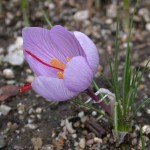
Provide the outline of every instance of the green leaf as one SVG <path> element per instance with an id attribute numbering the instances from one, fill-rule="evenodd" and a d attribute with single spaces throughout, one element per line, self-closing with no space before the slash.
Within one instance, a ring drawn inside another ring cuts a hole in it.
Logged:
<path id="1" fill-rule="evenodd" d="M 48 17 L 44 10 L 42 10 L 42 13 L 44 18 L 46 22 L 49 26 L 51 29 L 53 26 Z"/>
<path id="2" fill-rule="evenodd" d="M 142 150 L 146 150 L 145 143 L 143 136 L 142 129 L 140 125 L 140 136 L 142 143 Z"/>
<path id="3" fill-rule="evenodd" d="M 135 111 L 133 115 L 134 117 L 136 114 L 145 104 L 150 102 L 150 98 L 148 98 L 144 100 L 143 101 Z"/>

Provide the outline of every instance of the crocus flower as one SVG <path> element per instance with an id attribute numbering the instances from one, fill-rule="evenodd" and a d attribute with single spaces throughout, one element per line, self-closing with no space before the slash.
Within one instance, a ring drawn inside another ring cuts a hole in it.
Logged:
<path id="1" fill-rule="evenodd" d="M 97 49 L 93 42 L 84 34 L 78 31 L 72 32 L 67 31 L 64 27 L 57 25 L 50 30 L 37 27 L 28 27 L 24 28 L 22 33 L 23 35 L 23 48 L 25 60 L 26 60 L 33 71 L 36 75 L 36 76 L 31 85 L 25 84 L 21 91 L 26 90 L 32 87 L 34 91 L 43 97 L 49 100 L 58 101 L 63 101 L 71 98 L 77 95 L 88 88 L 92 80 L 95 73 L 96 73 L 99 62 L 99 58 Z"/>

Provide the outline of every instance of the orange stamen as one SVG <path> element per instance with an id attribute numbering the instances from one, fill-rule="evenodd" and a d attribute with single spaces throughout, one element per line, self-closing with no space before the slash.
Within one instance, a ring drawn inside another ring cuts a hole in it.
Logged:
<path id="1" fill-rule="evenodd" d="M 68 63 L 71 59 L 70 57 L 67 57 L 67 58 Z"/>
<path id="2" fill-rule="evenodd" d="M 61 62 L 55 58 L 53 58 L 50 60 L 50 64 L 54 67 L 59 68 L 63 70 L 65 69 L 66 65 Z"/>
<path id="3" fill-rule="evenodd" d="M 64 79 L 63 74 L 62 72 L 57 72 L 57 75 L 59 79 Z"/>

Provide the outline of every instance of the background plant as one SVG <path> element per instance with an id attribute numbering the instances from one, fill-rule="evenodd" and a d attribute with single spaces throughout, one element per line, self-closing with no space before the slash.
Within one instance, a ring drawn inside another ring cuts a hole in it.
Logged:
<path id="1" fill-rule="evenodd" d="M 27 11 L 28 11 L 28 5 L 29 7 L 28 2 L 28 0 L 20 0 L 20 4 L 21 10 L 23 17 L 23 22 L 24 26 L 29 26 L 30 25 L 29 20 L 29 19 Z"/>

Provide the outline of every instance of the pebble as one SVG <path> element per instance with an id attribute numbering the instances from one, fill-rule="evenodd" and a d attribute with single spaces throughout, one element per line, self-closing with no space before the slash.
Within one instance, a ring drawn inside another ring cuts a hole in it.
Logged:
<path id="1" fill-rule="evenodd" d="M 78 117 L 80 117 L 80 118 L 84 117 L 84 112 L 82 111 L 78 113 Z"/>
<path id="2" fill-rule="evenodd" d="M 2 47 L 0 47 L 0 54 L 3 54 L 4 52 L 4 48 Z"/>
<path id="3" fill-rule="evenodd" d="M 138 11 L 138 15 L 142 16 L 149 15 L 149 10 L 146 8 L 142 8 Z"/>
<path id="4" fill-rule="evenodd" d="M 23 40 L 22 37 L 17 37 L 15 43 L 14 43 L 9 46 L 7 50 L 8 54 L 6 56 L 5 55 L 4 62 L 7 62 L 11 64 L 12 65 L 16 66 L 20 65 L 19 66 L 23 64 L 24 60 L 24 57 L 22 47 Z"/>
<path id="5" fill-rule="evenodd" d="M 14 77 L 14 73 L 12 69 L 7 68 L 3 70 L 3 74 L 6 79 L 13 79 Z"/>
<path id="6" fill-rule="evenodd" d="M 35 111 L 35 112 L 40 114 L 42 112 L 42 108 L 38 107 Z"/>
<path id="7" fill-rule="evenodd" d="M 111 4 L 107 10 L 107 17 L 111 18 L 115 18 L 117 15 L 117 8 L 116 4 Z"/>
<path id="8" fill-rule="evenodd" d="M 72 136 L 74 139 L 77 138 L 77 134 L 72 134 Z"/>
<path id="9" fill-rule="evenodd" d="M 28 124 L 30 124 L 34 122 L 34 120 L 29 118 L 28 120 Z"/>
<path id="10" fill-rule="evenodd" d="M 106 22 L 106 24 L 112 24 L 113 22 L 113 20 L 111 19 L 107 19 Z"/>
<path id="11" fill-rule="evenodd" d="M 97 112 L 96 111 L 92 111 L 92 115 L 95 116 L 97 115 Z"/>
<path id="12" fill-rule="evenodd" d="M 146 109 L 147 114 L 150 114 L 150 109 Z"/>
<path id="13" fill-rule="evenodd" d="M 79 142 L 79 147 L 83 149 L 85 148 L 86 142 L 85 138 L 81 138 Z"/>
<path id="14" fill-rule="evenodd" d="M 34 76 L 31 75 L 27 77 L 26 80 L 27 83 L 32 83 L 33 79 L 34 81 Z"/>
<path id="15" fill-rule="evenodd" d="M 65 125 L 65 121 L 63 120 L 61 120 L 61 122 L 60 126 L 64 127 L 63 126 Z"/>
<path id="16" fill-rule="evenodd" d="M 4 148 L 6 144 L 6 143 L 2 135 L 0 135 L 0 148 Z"/>
<path id="17" fill-rule="evenodd" d="M 132 139 L 133 138 L 137 137 L 137 133 L 135 132 L 134 131 L 131 135 Z"/>
<path id="18" fill-rule="evenodd" d="M 37 114 L 37 118 L 40 119 L 42 118 L 41 114 Z"/>
<path id="19" fill-rule="evenodd" d="M 83 135 L 87 136 L 88 135 L 88 131 L 87 130 L 83 130 L 82 133 Z"/>
<path id="20" fill-rule="evenodd" d="M 81 124 L 80 123 L 79 121 L 76 122 L 72 125 L 76 128 L 79 128 Z"/>
<path id="21" fill-rule="evenodd" d="M 131 142 L 133 146 L 137 145 L 137 138 L 134 138 Z"/>
<path id="22" fill-rule="evenodd" d="M 88 19 L 89 15 L 89 14 L 87 10 L 81 10 L 83 11 L 79 11 L 75 13 L 73 17 L 75 21 L 78 21 L 76 22 L 80 21 L 84 21 Z"/>
<path id="23" fill-rule="evenodd" d="M 11 85 L 15 84 L 15 80 L 8 80 L 6 83 L 9 85 Z"/>
<path id="24" fill-rule="evenodd" d="M 150 31 L 150 23 L 147 23 L 145 27 L 146 29 L 146 30 Z"/>
<path id="25" fill-rule="evenodd" d="M 91 146 L 94 142 L 94 139 L 89 139 L 86 143 L 87 146 Z"/>
<path id="26" fill-rule="evenodd" d="M 11 107 L 4 105 L 0 105 L 0 112 L 4 115 L 6 115 L 10 112 L 11 108 Z"/>
<path id="27" fill-rule="evenodd" d="M 94 142 L 98 143 L 102 143 L 102 139 L 97 137 L 95 137 L 94 140 Z"/>
<path id="28" fill-rule="evenodd" d="M 81 118 L 81 122 L 84 123 L 87 121 L 88 117 L 86 116 L 85 116 Z"/>
<path id="29" fill-rule="evenodd" d="M 30 108 L 28 112 L 28 114 L 30 114 L 34 113 L 34 109 L 32 108 Z"/>
<path id="30" fill-rule="evenodd" d="M 143 133 L 147 134 L 146 135 L 150 134 L 150 125 L 144 125 L 142 128 Z"/>
<path id="31" fill-rule="evenodd" d="M 36 129 L 37 129 L 38 126 L 34 124 L 28 124 L 24 126 L 26 127 L 33 130 Z"/>
<path id="32" fill-rule="evenodd" d="M 73 129 L 72 124 L 72 123 L 68 121 L 68 119 L 65 120 L 65 125 L 68 131 L 68 132 L 72 134 L 76 132 L 77 131 Z"/>
<path id="33" fill-rule="evenodd" d="M 142 116 L 142 113 L 141 112 L 137 112 L 137 116 L 140 117 Z"/>

